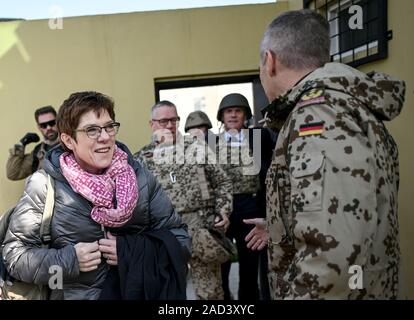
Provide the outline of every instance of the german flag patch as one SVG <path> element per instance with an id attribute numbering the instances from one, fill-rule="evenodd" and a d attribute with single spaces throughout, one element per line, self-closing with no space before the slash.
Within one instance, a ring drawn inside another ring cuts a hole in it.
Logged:
<path id="1" fill-rule="evenodd" d="M 300 125 L 299 130 L 299 136 L 315 135 L 319 135 L 323 133 L 324 131 L 324 123 L 323 121 L 321 122 L 310 123 L 306 124 Z"/>

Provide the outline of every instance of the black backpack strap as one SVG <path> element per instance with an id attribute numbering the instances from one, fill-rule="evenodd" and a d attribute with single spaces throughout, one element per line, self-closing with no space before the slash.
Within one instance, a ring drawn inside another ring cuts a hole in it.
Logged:
<path id="1" fill-rule="evenodd" d="M 33 151 L 33 156 L 32 169 L 32 173 L 36 172 L 38 170 L 39 164 L 40 160 L 39 162 L 38 153 L 40 152 L 42 145 L 42 143 L 41 143 L 37 145 L 36 145 Z"/>

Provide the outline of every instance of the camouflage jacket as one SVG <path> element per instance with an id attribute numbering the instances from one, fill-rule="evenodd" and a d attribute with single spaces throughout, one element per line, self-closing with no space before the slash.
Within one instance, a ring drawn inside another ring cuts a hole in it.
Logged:
<path id="1" fill-rule="evenodd" d="M 337 63 L 328 63 L 322 68 L 315 70 L 284 95 L 277 99 L 262 111 L 270 126 L 283 122 L 271 165 L 267 175 L 267 219 L 269 235 L 269 280 L 274 298 L 303 299 L 339 299 L 370 298 L 389 299 L 398 297 L 401 283 L 399 233 L 397 210 L 399 171 L 397 146 L 382 121 L 394 119 L 401 112 L 405 91 L 405 83 L 380 73 L 367 75 L 345 65 Z"/>
<path id="2" fill-rule="evenodd" d="M 220 214 L 230 215 L 232 208 L 232 187 L 230 179 L 219 165 L 209 163 L 207 156 L 211 159 L 215 156 L 204 142 L 192 139 L 188 140 L 181 136 L 180 140 L 175 145 L 167 146 L 163 146 L 152 143 L 144 147 L 134 155 L 134 158 L 142 162 L 157 178 L 169 196 L 175 208 L 179 214 L 198 212 L 203 215 L 212 214 L 222 215 Z"/>

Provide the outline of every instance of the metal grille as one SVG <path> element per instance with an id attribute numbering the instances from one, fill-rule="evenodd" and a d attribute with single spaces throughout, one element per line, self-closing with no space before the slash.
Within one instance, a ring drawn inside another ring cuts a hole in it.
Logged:
<path id="1" fill-rule="evenodd" d="M 304 0 L 304 8 L 308 8 L 316 11 L 326 18 L 330 26 L 331 45 L 330 50 L 332 61 L 345 63 L 355 67 L 359 65 L 388 57 L 388 40 L 391 39 L 391 32 L 387 32 L 387 0 Z M 354 12 L 349 13 L 349 8 L 354 5 L 356 5 L 362 8 L 362 29 L 351 28 L 350 22 L 353 18 Z"/>

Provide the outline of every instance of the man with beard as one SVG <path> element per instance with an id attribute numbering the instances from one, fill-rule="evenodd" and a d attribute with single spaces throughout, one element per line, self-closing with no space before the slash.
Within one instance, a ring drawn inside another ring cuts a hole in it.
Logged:
<path id="1" fill-rule="evenodd" d="M 45 106 L 35 110 L 35 118 L 38 128 L 44 137 L 44 141 L 38 144 L 31 153 L 25 153 L 25 146 L 31 143 L 40 141 L 39 136 L 35 133 L 27 133 L 20 141 L 20 143 L 14 145 L 14 147 L 10 149 L 10 154 L 6 166 L 7 177 L 11 180 L 19 180 L 24 179 L 42 167 L 43 163 L 43 159 L 46 152 L 56 145 L 59 141 L 56 123 L 56 110 L 51 106 Z"/>

